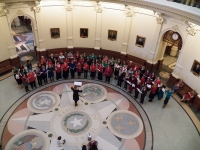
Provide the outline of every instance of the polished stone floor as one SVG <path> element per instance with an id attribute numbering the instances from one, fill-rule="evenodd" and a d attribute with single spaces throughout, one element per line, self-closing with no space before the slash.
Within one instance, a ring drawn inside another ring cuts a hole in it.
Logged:
<path id="1" fill-rule="evenodd" d="M 148 116 L 152 126 L 153 134 L 153 150 L 170 150 L 168 149 L 176 150 L 199 150 L 200 144 L 200 139 L 199 134 L 196 129 L 194 125 L 186 113 L 178 103 L 172 97 L 167 105 L 164 109 L 162 108 L 163 102 L 163 98 L 160 102 L 155 98 L 153 102 L 149 103 L 147 97 L 142 107 Z M 22 96 L 26 94 L 25 90 L 18 87 L 15 80 L 12 76 L 0 81 L 0 118 L 2 118 L 6 112 L 8 114 L 13 112 L 15 110 L 7 110 L 13 105 L 18 105 L 17 100 L 21 98 Z M 111 84 L 115 86 L 117 81 L 111 78 Z M 2 133 L 2 123 L 7 120 L 1 120 L 1 135 Z M 34 90 L 37 91 L 37 89 Z M 131 95 L 134 96 L 134 94 Z"/>

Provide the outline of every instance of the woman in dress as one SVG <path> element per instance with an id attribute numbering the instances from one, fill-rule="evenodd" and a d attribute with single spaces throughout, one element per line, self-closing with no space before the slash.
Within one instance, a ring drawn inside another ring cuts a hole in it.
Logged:
<path id="1" fill-rule="evenodd" d="M 39 67 L 36 68 L 36 73 L 35 71 L 38 83 L 39 86 L 42 86 L 42 82 L 41 71 Z"/>
<path id="2" fill-rule="evenodd" d="M 78 104 L 77 103 L 79 99 L 79 94 L 78 93 L 83 91 L 81 89 L 80 91 L 76 85 L 75 85 L 76 86 L 72 87 L 71 88 L 73 92 L 73 99 L 75 102 L 75 108 Z"/>
<path id="3" fill-rule="evenodd" d="M 63 65 L 62 63 L 62 67 L 61 65 L 63 72 L 63 78 L 66 79 L 68 78 L 69 68 L 68 63 L 65 61 Z"/>
<path id="4" fill-rule="evenodd" d="M 102 75 L 103 71 L 103 67 L 101 63 L 100 63 L 97 70 L 98 72 L 98 80 L 102 80 L 102 77 L 103 73 Z"/>

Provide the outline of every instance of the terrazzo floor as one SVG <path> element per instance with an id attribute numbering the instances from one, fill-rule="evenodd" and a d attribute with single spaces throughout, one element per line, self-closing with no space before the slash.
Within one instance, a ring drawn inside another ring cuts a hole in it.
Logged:
<path id="1" fill-rule="evenodd" d="M 137 102 L 139 100 L 129 99 L 129 100 L 138 104 L 138 106 L 134 104 L 132 105 L 137 108 L 143 108 L 147 115 L 150 121 L 152 127 L 153 133 L 153 150 L 170 150 L 168 149 L 177 150 L 199 150 L 200 144 L 200 139 L 199 134 L 196 129 L 193 123 L 190 119 L 186 113 L 182 108 L 177 102 L 177 101 L 171 98 L 167 106 L 163 109 L 162 107 L 163 103 L 163 99 L 160 101 L 155 98 L 153 102 L 151 103 L 148 102 L 148 98 L 146 96 L 144 104 L 140 106 Z M 38 88 L 29 93 L 31 95 L 25 95 L 26 93 L 24 89 L 20 89 L 17 85 L 15 79 L 11 76 L 1 81 L 0 82 L 0 114 L 1 122 L 0 126 L 1 140 L 7 137 L 2 137 L 4 126 L 8 118 L 6 118 L 14 112 L 15 108 L 23 102 L 22 96 L 29 97 L 34 93 L 42 90 L 42 88 L 49 88 L 50 84 L 45 85 L 45 87 Z M 111 86 L 107 84 L 105 85 L 111 89 L 117 88 L 119 93 L 121 91 L 126 93 L 128 92 L 122 89 L 124 88 L 116 87 L 117 80 L 111 79 Z M 65 80 L 61 81 L 57 81 L 60 83 L 64 82 Z M 92 80 L 88 80 L 88 82 L 93 82 Z M 4 116 L 5 112 L 8 114 Z M 102 149 L 108 149 L 100 147 Z M 144 149 L 141 146 L 140 149 Z M 130 94 L 133 96 L 135 94 Z M 11 107 L 10 111 L 8 109 Z M 106 147 L 106 144 L 103 146 Z M 101 84 L 105 84 L 104 82 Z"/>

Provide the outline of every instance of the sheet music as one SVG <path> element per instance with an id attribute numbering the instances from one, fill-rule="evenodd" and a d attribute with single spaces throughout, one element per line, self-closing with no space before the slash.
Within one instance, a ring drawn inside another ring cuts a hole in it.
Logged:
<path id="1" fill-rule="evenodd" d="M 166 89 L 162 88 L 162 91 L 165 92 L 165 90 Z"/>
<path id="2" fill-rule="evenodd" d="M 140 89 L 138 88 L 136 89 L 139 91 L 137 92 L 142 93 Z"/>
<path id="3" fill-rule="evenodd" d="M 150 88 L 151 88 L 151 85 L 147 84 L 147 87 Z"/>
<path id="4" fill-rule="evenodd" d="M 78 86 L 82 86 L 82 82 L 76 82 L 75 80 L 74 85 Z"/>
<path id="5" fill-rule="evenodd" d="M 132 84 L 132 87 L 135 87 L 135 84 Z"/>

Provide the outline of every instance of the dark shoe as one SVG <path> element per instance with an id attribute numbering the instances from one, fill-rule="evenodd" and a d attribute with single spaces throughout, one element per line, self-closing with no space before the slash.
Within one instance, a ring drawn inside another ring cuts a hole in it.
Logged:
<path id="1" fill-rule="evenodd" d="M 150 102 L 152 102 L 152 100 L 147 100 Z"/>

